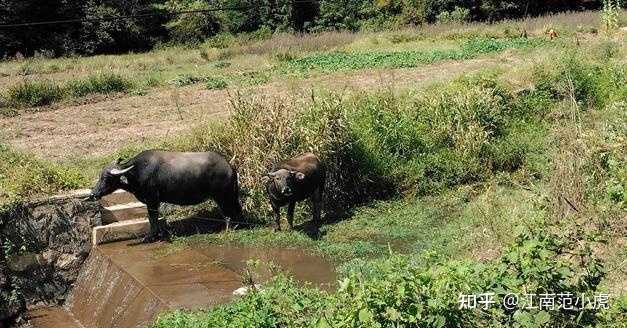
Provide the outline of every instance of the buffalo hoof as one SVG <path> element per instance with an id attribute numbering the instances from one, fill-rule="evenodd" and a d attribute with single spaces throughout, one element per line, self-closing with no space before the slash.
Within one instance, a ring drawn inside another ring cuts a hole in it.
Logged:
<path id="1" fill-rule="evenodd" d="M 165 230 L 160 231 L 158 236 L 160 240 L 168 242 L 172 241 L 171 240 L 171 235 L 169 231 L 164 229 Z"/>
<path id="2" fill-rule="evenodd" d="M 147 244 L 156 242 L 160 240 L 160 234 L 156 233 L 150 233 L 140 240 L 139 244 Z"/>

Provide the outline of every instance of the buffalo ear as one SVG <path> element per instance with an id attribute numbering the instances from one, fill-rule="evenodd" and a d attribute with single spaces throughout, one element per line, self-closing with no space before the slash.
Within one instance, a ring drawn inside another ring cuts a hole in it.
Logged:
<path id="1" fill-rule="evenodd" d="M 303 180 L 305 178 L 305 174 L 304 174 L 300 172 L 296 172 L 295 175 L 296 179 L 301 180 Z"/>

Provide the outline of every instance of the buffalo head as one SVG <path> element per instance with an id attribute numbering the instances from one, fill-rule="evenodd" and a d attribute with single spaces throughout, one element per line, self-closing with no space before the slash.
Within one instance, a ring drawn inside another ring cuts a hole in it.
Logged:
<path id="1" fill-rule="evenodd" d="M 131 166 L 124 168 L 120 167 L 119 163 L 115 163 L 107 166 L 101 172 L 99 180 L 94 187 L 91 192 L 90 196 L 87 198 L 90 200 L 96 200 L 102 198 L 102 197 L 112 193 L 116 190 L 121 188 L 126 182 L 122 181 L 124 175 L 131 170 L 135 166 Z"/>
<path id="2" fill-rule="evenodd" d="M 280 169 L 276 171 L 268 173 L 267 175 L 270 179 L 270 183 L 274 184 L 275 189 L 279 192 L 284 196 L 288 197 L 292 195 L 294 186 L 297 181 L 303 180 L 306 177 L 303 173 L 296 171 L 284 169 Z"/>

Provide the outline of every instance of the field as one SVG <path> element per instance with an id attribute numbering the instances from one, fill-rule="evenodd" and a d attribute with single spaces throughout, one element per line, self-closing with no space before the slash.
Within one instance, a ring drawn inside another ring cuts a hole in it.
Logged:
<path id="1" fill-rule="evenodd" d="M 235 159 L 244 189 L 246 218 L 260 226 L 239 228 L 234 231 L 174 239 L 172 250 L 202 244 L 239 244 L 273 247 L 299 247 L 327 257 L 339 266 L 340 278 L 338 291 L 324 292 L 298 284 L 281 274 L 262 290 L 212 310 L 164 313 L 153 327 L 407 327 L 419 324 L 429 327 L 575 327 L 584 326 L 617 327 L 627 319 L 627 211 L 626 130 L 627 114 L 627 35 L 623 30 L 603 31 L 597 12 L 581 12 L 490 24 L 445 24 L 385 32 L 330 32 L 308 35 L 275 35 L 268 39 L 217 36 L 196 47 L 168 47 L 141 54 L 50 59 L 42 58 L 0 62 L 0 138 L 0 201 L 5 207 L 29 197 L 91 185 L 100 166 L 150 147 L 192 151 L 213 150 Z M 305 151 L 314 151 L 328 164 L 329 173 L 323 226 L 308 225 L 309 206 L 298 206 L 296 231 L 276 232 L 263 226 L 271 220 L 269 205 L 263 194 L 262 175 L 277 161 Z M 508 293 L 611 293 L 611 309 L 574 311 L 523 309 L 512 311 L 497 306 L 488 311 L 459 309 L 459 293 L 496 291 L 497 300 Z M 545 35 L 551 28 L 559 33 L 553 41 Z M 212 211 L 211 203 L 190 211 Z M 191 209 L 180 209 L 171 214 L 172 219 Z M 620 27 L 627 22 L 623 12 Z"/>

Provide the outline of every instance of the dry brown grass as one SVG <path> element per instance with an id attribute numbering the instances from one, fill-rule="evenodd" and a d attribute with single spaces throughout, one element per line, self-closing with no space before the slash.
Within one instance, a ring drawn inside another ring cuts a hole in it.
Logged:
<path id="1" fill-rule="evenodd" d="M 342 47 L 349 44 L 362 35 L 345 31 L 332 31 L 310 34 L 292 34 L 284 33 L 276 35 L 269 39 L 242 46 L 238 49 L 239 53 L 262 55 L 272 54 L 283 51 L 291 51 L 299 53 L 318 51 L 327 51 Z"/>

